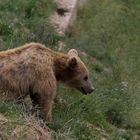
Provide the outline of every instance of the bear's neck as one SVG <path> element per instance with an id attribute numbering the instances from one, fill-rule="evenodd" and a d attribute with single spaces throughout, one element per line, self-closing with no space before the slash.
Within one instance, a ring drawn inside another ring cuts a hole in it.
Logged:
<path id="1" fill-rule="evenodd" d="M 54 57 L 54 70 L 55 76 L 57 81 L 60 81 L 65 82 L 69 76 L 68 73 L 68 59 L 69 59 L 68 55 L 61 53 L 56 53 Z"/>

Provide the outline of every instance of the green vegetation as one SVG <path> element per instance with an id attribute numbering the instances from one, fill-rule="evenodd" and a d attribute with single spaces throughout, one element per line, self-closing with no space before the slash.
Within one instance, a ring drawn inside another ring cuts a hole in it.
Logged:
<path id="1" fill-rule="evenodd" d="M 93 94 L 86 96 L 72 89 L 67 89 L 59 83 L 58 87 L 53 110 L 54 121 L 48 125 L 52 132 L 54 139 L 67 140 L 71 139 L 86 140 L 99 140 L 103 137 L 110 140 L 136 140 L 140 139 L 140 94 L 140 46 L 140 0 L 90 0 L 83 8 L 79 10 L 77 20 L 71 28 L 71 32 L 65 37 L 58 36 L 53 30 L 49 23 L 49 16 L 54 7 L 51 0 L 26 0 L 22 1 L 16 0 L 0 0 L 0 50 L 4 50 L 22 45 L 22 44 L 34 41 L 42 43 L 53 49 L 57 49 L 58 41 L 63 41 L 71 48 L 75 48 L 80 51 L 80 56 L 87 65 L 90 71 L 90 75 L 93 83 L 97 90 Z M 9 138 L 10 134 L 15 128 L 17 124 L 25 125 L 28 114 L 25 108 L 14 104 L 12 106 L 6 103 L 0 103 L 0 113 L 13 120 L 15 120 L 15 124 L 5 123 L 0 126 L 0 131 L 6 134 L 5 138 Z M 62 51 L 66 52 L 68 48 L 64 48 Z M 84 56 L 83 52 L 87 52 Z"/>
<path id="2" fill-rule="evenodd" d="M 49 24 L 49 20 L 48 17 L 50 14 L 53 8 L 52 1 L 50 0 L 45 1 L 45 0 L 38 1 L 36 0 L 26 0 L 22 1 L 16 0 L 2 0 L 0 3 L 0 18 L 1 16 L 0 25 L 0 37 L 1 50 L 18 46 L 32 41 L 41 42 L 47 44 L 53 43 L 56 39 L 53 39 L 53 33 L 51 28 Z"/>

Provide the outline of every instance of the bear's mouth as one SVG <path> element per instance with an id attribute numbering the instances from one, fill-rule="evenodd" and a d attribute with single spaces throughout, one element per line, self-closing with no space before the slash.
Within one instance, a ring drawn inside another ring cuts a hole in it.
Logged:
<path id="1" fill-rule="evenodd" d="M 83 87 L 81 87 L 80 90 L 83 94 L 88 95 L 86 94 L 91 94 L 95 89 L 94 88 L 88 89 L 88 90 Z"/>
<path id="2" fill-rule="evenodd" d="M 85 88 L 81 87 L 80 90 L 83 94 L 87 95 L 87 92 L 83 89 Z"/>

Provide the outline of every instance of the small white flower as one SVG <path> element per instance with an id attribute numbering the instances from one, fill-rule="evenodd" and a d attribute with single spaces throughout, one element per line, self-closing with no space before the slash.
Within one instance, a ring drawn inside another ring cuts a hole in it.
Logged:
<path id="1" fill-rule="evenodd" d="M 121 83 L 123 87 L 127 87 L 128 86 L 128 82 L 122 81 Z"/>

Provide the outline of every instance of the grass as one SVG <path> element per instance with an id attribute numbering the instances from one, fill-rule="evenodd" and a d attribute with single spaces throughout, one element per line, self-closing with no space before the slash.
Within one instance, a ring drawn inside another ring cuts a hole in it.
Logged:
<path id="1" fill-rule="evenodd" d="M 26 0 L 22 1 L 14 0 L 0 0 L 0 50 L 5 50 L 19 46 L 25 43 L 34 41 L 42 43 L 51 48 L 57 51 L 57 45 L 59 41 L 63 41 L 70 47 L 65 48 L 61 51 L 65 52 L 70 48 L 75 48 L 79 51 L 82 60 L 86 63 L 89 70 L 91 79 L 96 89 L 95 93 L 88 96 L 85 96 L 74 90 L 66 88 L 60 84 L 58 86 L 53 111 L 54 121 L 48 125 L 52 133 L 53 139 L 92 140 L 99 140 L 104 137 L 110 140 L 119 140 L 123 139 L 128 140 L 136 140 L 140 139 L 139 135 L 140 125 L 140 79 L 139 80 L 140 74 L 140 31 L 139 33 L 140 26 L 139 22 L 140 18 L 140 4 L 139 0 L 131 1 L 133 0 L 90 0 L 83 8 L 79 10 L 77 19 L 71 28 L 71 32 L 65 37 L 61 37 L 54 32 L 49 22 L 49 14 L 53 11 L 54 7 L 51 0 Z M 28 124 L 27 119 L 29 115 L 27 109 L 22 106 L 14 104 L 0 103 L 0 111 L 5 117 L 15 121 L 22 126 Z M 8 139 L 13 131 L 16 127 L 17 123 L 7 123 L 0 126 L 0 131 L 6 134 L 6 138 Z"/>
<path id="2" fill-rule="evenodd" d="M 54 41 L 52 38 L 53 32 L 49 24 L 49 20 L 48 17 L 50 14 L 53 8 L 51 0 L 46 0 L 48 1 L 43 0 L 39 1 L 35 0 L 27 0 L 20 2 L 22 1 L 12 0 L 7 0 L 5 1 L 1 1 L 0 4 L 0 15 L 1 19 L 0 24 L 0 31 L 1 41 L 0 39 L 1 46 L 1 50 L 4 49 L 15 47 L 19 45 L 21 45 L 28 42 L 35 41 L 41 42 L 45 44 L 49 44 L 53 42 Z"/>
<path id="3" fill-rule="evenodd" d="M 96 92 L 99 102 L 101 106 L 102 113 L 105 113 L 105 116 L 109 117 L 113 123 L 122 125 L 128 123 L 127 125 L 134 127 L 139 127 L 139 105 L 139 98 L 138 92 L 140 91 L 139 84 L 140 82 L 138 78 L 140 74 L 138 70 L 140 61 L 139 56 L 139 37 L 140 37 L 138 20 L 139 20 L 139 8 L 140 3 L 137 1 L 134 2 L 130 0 L 126 1 L 121 0 L 117 1 L 109 0 L 103 1 L 99 1 L 96 0 L 88 2 L 86 6 L 79 11 L 78 18 L 73 28 L 73 32 L 71 33 L 70 38 L 66 39 L 70 47 L 76 47 L 80 50 L 87 52 L 90 57 L 94 58 L 94 64 L 90 64 L 93 71 L 97 72 L 93 76 L 93 81 L 97 86 Z M 137 108 L 137 113 L 135 112 L 135 108 Z M 97 79 L 94 78 L 97 76 Z"/>

